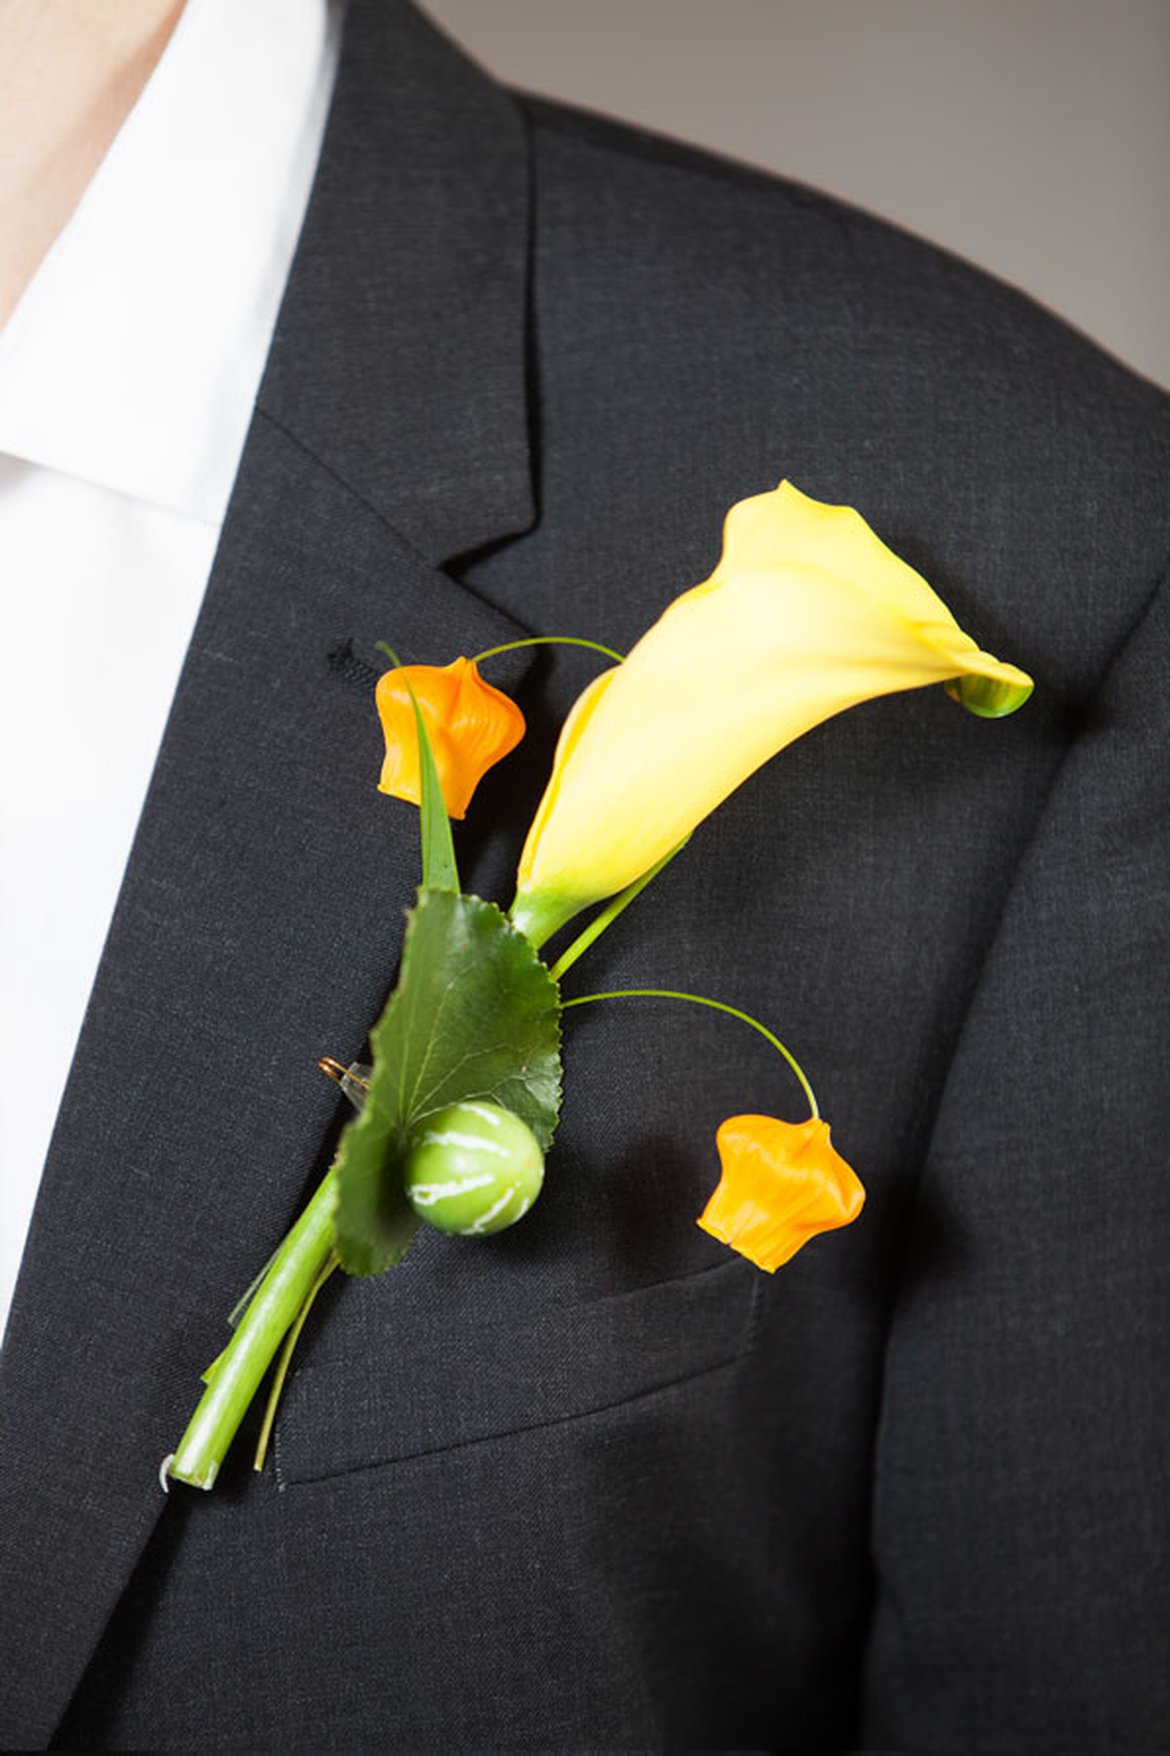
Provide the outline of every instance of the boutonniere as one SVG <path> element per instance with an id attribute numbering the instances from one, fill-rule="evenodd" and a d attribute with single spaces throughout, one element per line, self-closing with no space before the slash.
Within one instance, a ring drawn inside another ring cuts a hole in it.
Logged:
<path id="1" fill-rule="evenodd" d="M 375 692 L 386 744 L 379 789 L 420 805 L 422 885 L 407 921 L 397 982 L 370 1036 L 369 1065 L 321 1062 L 354 1106 L 327 1176 L 233 1315 L 234 1336 L 203 1376 L 204 1395 L 161 1476 L 210 1489 L 239 1425 L 275 1360 L 255 1466 L 261 1467 L 291 1354 L 319 1289 L 334 1271 L 372 1275 L 399 1264 L 420 1224 L 474 1239 L 519 1222 L 539 1195 L 561 1103 L 561 1019 L 574 1007 L 649 996 L 715 1008 L 772 1042 L 810 1111 L 801 1121 L 745 1114 L 722 1121 L 715 1137 L 722 1175 L 697 1223 L 764 1270 L 774 1271 L 815 1235 L 851 1223 L 865 1200 L 860 1180 L 832 1144 L 807 1076 L 778 1036 L 725 999 L 648 988 L 612 993 L 563 992 L 563 982 L 591 946 L 741 782 L 799 735 L 844 709 L 876 696 L 939 682 L 973 714 L 1000 718 L 1028 699 L 1031 679 L 977 647 L 924 579 L 883 545 L 855 510 L 815 502 L 786 482 L 729 510 L 720 562 L 709 579 L 678 597 L 625 657 L 584 639 L 608 662 L 565 720 L 548 784 L 522 850 L 510 908 L 461 892 L 449 820 L 465 814 L 479 779 L 524 736 L 521 711 L 478 672 L 501 649 L 441 666 L 392 663 Z M 584 915 L 587 921 L 551 961 L 544 948 Z"/>

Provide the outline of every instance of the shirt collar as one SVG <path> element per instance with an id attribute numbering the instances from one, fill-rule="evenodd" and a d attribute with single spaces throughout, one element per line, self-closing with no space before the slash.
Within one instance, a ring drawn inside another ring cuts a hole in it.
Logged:
<path id="1" fill-rule="evenodd" d="M 312 180 L 336 63 L 340 8 L 323 0 L 189 0 L 158 64 L 69 221 L 39 268 L 0 337 L 0 451 L 211 523 L 222 521 Z"/>

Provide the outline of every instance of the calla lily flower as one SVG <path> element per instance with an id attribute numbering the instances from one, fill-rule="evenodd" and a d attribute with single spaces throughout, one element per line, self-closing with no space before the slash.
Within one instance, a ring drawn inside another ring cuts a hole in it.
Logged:
<path id="1" fill-rule="evenodd" d="M 418 704 L 432 748 L 448 815 L 462 820 L 481 777 L 521 741 L 526 727 L 522 712 L 509 697 L 482 679 L 474 662 L 461 657 L 446 667 L 414 665 L 392 669 L 378 680 L 375 697 L 386 745 L 378 790 L 418 805 L 421 795 L 417 733 L 411 691 Z"/>
<path id="2" fill-rule="evenodd" d="M 582 908 L 625 889 L 671 851 L 744 780 L 778 751 L 823 720 L 870 697 L 945 681 L 971 710 L 992 718 L 1011 712 L 1031 694 L 1031 678 L 977 647 L 924 579 L 883 544 L 854 509 L 816 502 L 785 481 L 776 490 L 737 503 L 726 516 L 723 555 L 711 578 L 676 599 L 620 665 L 602 674 L 579 698 L 563 728 L 550 781 L 523 849 L 511 919 L 538 946 Z"/>
<path id="3" fill-rule="evenodd" d="M 864 1205 L 865 1191 L 857 1176 L 831 1144 L 828 1124 L 816 1117 L 795 1125 L 765 1116 L 745 1115 L 727 1119 L 716 1133 L 722 1168 L 721 1180 L 697 1223 L 705 1230 L 770 1273 L 787 1261 L 813 1236 L 852 1223 Z"/>

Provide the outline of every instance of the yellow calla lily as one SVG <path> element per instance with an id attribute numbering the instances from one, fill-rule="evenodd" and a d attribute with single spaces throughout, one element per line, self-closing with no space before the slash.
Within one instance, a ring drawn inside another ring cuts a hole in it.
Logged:
<path id="1" fill-rule="evenodd" d="M 809 729 L 852 705 L 883 694 L 943 681 L 973 711 L 990 718 L 1009 713 L 1026 701 L 1033 685 L 1027 674 L 983 651 L 961 629 L 928 582 L 884 545 L 854 509 L 814 501 L 785 481 L 776 490 L 738 502 L 726 516 L 722 557 L 711 578 L 678 597 L 618 666 L 604 673 L 579 697 L 561 733 L 551 778 L 522 851 L 512 919 L 538 946 L 582 908 L 625 889 L 664 857 L 758 767 Z"/>

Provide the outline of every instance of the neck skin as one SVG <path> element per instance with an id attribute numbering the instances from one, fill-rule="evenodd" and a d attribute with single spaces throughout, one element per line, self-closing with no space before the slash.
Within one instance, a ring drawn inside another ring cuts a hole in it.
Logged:
<path id="1" fill-rule="evenodd" d="M 6 323 L 44 256 L 70 217 L 89 182 L 156 65 L 182 10 L 183 0 L 0 0 L 0 328 Z"/>

